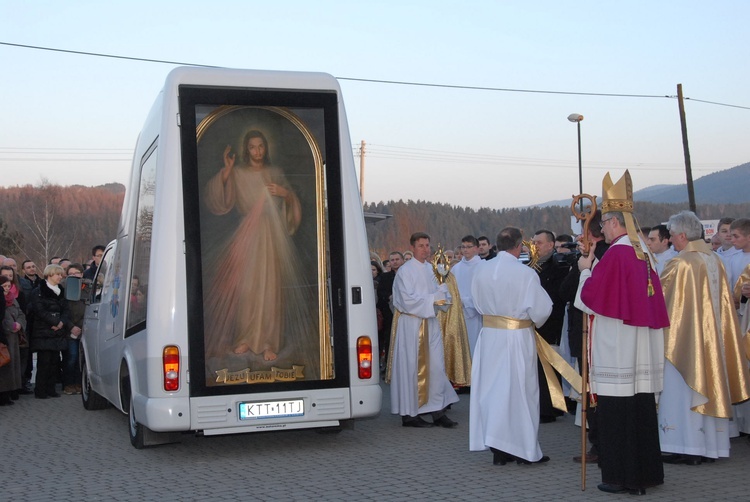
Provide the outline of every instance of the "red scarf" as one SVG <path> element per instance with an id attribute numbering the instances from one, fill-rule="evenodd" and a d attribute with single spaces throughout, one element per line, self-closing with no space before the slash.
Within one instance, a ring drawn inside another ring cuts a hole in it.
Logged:
<path id="1" fill-rule="evenodd" d="M 14 301 L 15 301 L 18 296 L 18 290 L 15 284 L 11 283 L 11 287 L 9 291 L 5 296 L 5 299 L 6 307 L 12 306 Z"/>

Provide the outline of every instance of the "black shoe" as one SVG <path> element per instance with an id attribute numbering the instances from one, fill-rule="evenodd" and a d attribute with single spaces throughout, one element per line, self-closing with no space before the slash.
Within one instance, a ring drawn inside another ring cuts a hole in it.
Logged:
<path id="1" fill-rule="evenodd" d="M 41 394 L 35 393 L 34 395 L 36 399 L 46 399 L 49 397 L 45 394 Z"/>
<path id="2" fill-rule="evenodd" d="M 632 495 L 646 495 L 646 491 L 645 488 L 638 488 L 636 489 L 628 489 L 628 493 Z"/>
<path id="3" fill-rule="evenodd" d="M 679 454 L 662 454 L 661 459 L 663 463 L 672 464 L 681 464 L 684 459 L 683 455 Z"/>
<path id="4" fill-rule="evenodd" d="M 695 466 L 702 464 L 702 457 L 694 455 L 672 454 L 667 455 L 662 455 L 662 462 L 669 464 L 681 464 Z"/>
<path id="5" fill-rule="evenodd" d="M 30 389 L 24 388 L 23 388 L 18 391 L 19 396 L 20 395 L 30 395 L 34 393 L 34 391 Z"/>
<path id="6" fill-rule="evenodd" d="M 450 419 L 445 415 L 442 415 L 437 419 L 432 422 L 436 425 L 438 425 L 444 428 L 455 428 L 458 424 L 458 423 Z"/>
<path id="7" fill-rule="evenodd" d="M 494 448 L 490 448 L 493 454 L 493 465 L 506 465 L 506 463 L 513 461 L 515 457 L 503 451 Z"/>
<path id="8" fill-rule="evenodd" d="M 551 423 L 556 421 L 556 417 L 554 416 L 549 415 L 545 415 L 540 417 L 540 423 Z"/>
<path id="9" fill-rule="evenodd" d="M 17 390 L 9 392 L 11 400 L 15 401 L 19 399 L 20 397 L 19 391 Z"/>
<path id="10" fill-rule="evenodd" d="M 696 466 L 701 464 L 702 462 L 702 458 L 701 456 L 691 455 L 685 455 L 685 458 L 683 462 L 685 465 Z"/>
<path id="11" fill-rule="evenodd" d="M 58 398 L 62 396 L 58 393 L 54 392 L 47 395 L 48 397 L 53 398 Z"/>
<path id="12" fill-rule="evenodd" d="M 402 418 L 402 426 L 406 427 L 425 428 L 429 428 L 434 426 L 434 424 L 426 421 L 418 416 L 416 417 L 410 417 L 406 418 L 406 417 Z"/>
<path id="13" fill-rule="evenodd" d="M 620 485 L 613 484 L 607 483 L 602 483 L 597 486 L 598 489 L 604 492 L 609 493 L 624 493 L 629 491 L 628 489 Z"/>
<path id="14" fill-rule="evenodd" d="M 716 460 L 717 459 L 706 457 L 701 457 L 702 464 L 703 463 L 714 463 Z"/>
<path id="15" fill-rule="evenodd" d="M 542 456 L 542 458 L 538 460 L 533 462 L 528 460 L 517 457 L 516 456 L 516 461 L 518 465 L 527 465 L 545 463 L 549 461 L 551 459 L 547 456 Z"/>

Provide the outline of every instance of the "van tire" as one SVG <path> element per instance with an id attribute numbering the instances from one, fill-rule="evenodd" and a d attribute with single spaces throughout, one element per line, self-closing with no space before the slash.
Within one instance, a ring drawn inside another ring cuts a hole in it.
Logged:
<path id="1" fill-rule="evenodd" d="M 137 449 L 141 449 L 145 448 L 145 427 L 137 421 L 134 412 L 133 396 L 131 391 L 129 398 L 129 407 L 128 420 L 130 443 Z"/>
<path id="2" fill-rule="evenodd" d="M 80 353 L 81 375 L 81 393 L 82 403 L 85 409 L 90 411 L 106 409 L 109 405 L 108 401 L 92 389 L 90 380 L 83 350 Z"/>

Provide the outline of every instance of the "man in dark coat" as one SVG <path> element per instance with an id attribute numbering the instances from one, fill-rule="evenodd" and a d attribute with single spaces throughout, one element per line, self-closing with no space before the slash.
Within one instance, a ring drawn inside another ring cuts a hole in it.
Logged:
<path id="1" fill-rule="evenodd" d="M 561 283 L 568 273 L 569 267 L 565 263 L 559 264 L 553 259 L 555 247 L 555 236 L 550 230 L 538 230 L 532 240 L 537 249 L 539 255 L 537 269 L 542 287 L 547 293 L 553 302 L 552 312 L 544 325 L 537 329 L 538 333 L 552 346 L 559 346 L 561 338 L 564 319 L 566 302 L 561 298 L 559 292 Z M 539 376 L 540 416 L 541 423 L 553 422 L 563 413 L 553 407 L 549 389 L 542 365 L 539 362 L 538 367 Z"/>
<path id="2" fill-rule="evenodd" d="M 389 256 L 389 262 L 391 270 L 380 275 L 377 291 L 377 307 L 380 311 L 383 317 L 383 325 L 382 329 L 379 333 L 379 346 L 381 353 L 381 370 L 385 369 L 384 364 L 388 357 L 393 317 L 393 312 L 391 308 L 391 301 L 394 279 L 398 270 L 404 263 L 404 258 L 402 253 L 398 251 L 392 251 Z"/>

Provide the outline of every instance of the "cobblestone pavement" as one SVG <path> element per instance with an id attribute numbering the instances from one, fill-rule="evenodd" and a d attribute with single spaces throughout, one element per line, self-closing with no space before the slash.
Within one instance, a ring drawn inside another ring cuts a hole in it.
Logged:
<path id="1" fill-rule="evenodd" d="M 631 497 L 601 493 L 595 486 L 600 482 L 598 468 L 589 466 L 586 492 L 581 491 L 580 466 L 570 460 L 580 449 L 580 431 L 568 414 L 554 423 L 541 425 L 541 446 L 550 463 L 528 466 L 492 466 L 490 452 L 468 452 L 468 395 L 464 395 L 448 414 L 461 424 L 454 430 L 401 428 L 399 416 L 390 415 L 388 387 L 384 385 L 384 411 L 376 418 L 358 421 L 354 429 L 328 435 L 311 430 L 234 435 L 206 438 L 183 434 L 181 443 L 140 450 L 133 449 L 128 441 L 126 417 L 112 408 L 101 411 L 84 411 L 79 396 L 63 396 L 59 399 L 37 400 L 25 395 L 11 407 L 0 407 L 0 472 L 4 481 L 0 500 L 17 501 L 220 501 L 253 500 L 283 501 L 304 500 L 414 500 L 605 500 Z M 699 466 L 665 465 L 665 485 L 648 490 L 646 497 L 663 501 L 747 500 L 750 492 L 750 444 L 746 438 L 734 438 L 730 458 Z"/>

